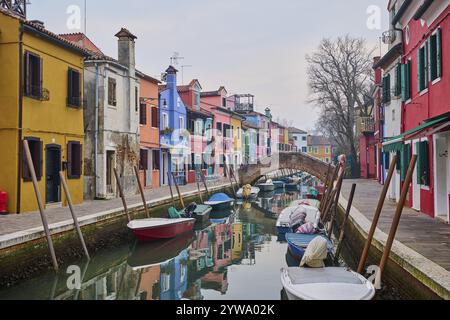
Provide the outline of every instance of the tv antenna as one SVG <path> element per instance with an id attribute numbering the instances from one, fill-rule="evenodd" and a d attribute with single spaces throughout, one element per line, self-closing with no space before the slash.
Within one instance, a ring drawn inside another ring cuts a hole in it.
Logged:
<path id="1" fill-rule="evenodd" d="M 184 58 L 185 57 L 180 57 L 180 54 L 178 52 L 174 52 L 171 58 L 170 59 L 170 63 L 173 67 L 174 66 L 179 64 L 179 60 L 183 60 Z"/>

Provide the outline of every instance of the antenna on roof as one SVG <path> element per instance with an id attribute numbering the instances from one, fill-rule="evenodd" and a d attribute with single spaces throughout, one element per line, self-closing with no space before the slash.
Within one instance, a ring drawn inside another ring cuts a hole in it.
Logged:
<path id="1" fill-rule="evenodd" d="M 1 7 L 12 12 L 20 15 L 21 16 L 26 18 L 26 8 L 27 4 L 32 4 L 27 0 L 0 0 L 0 7 Z"/>
<path id="2" fill-rule="evenodd" d="M 180 57 L 180 54 L 178 52 L 174 52 L 171 58 L 170 59 L 170 65 L 174 66 L 179 64 L 179 60 L 183 60 L 184 58 L 185 57 Z"/>

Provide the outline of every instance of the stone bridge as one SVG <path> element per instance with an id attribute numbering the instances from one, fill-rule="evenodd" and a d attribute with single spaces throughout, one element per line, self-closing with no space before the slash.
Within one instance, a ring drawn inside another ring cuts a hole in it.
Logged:
<path id="1" fill-rule="evenodd" d="M 240 168 L 238 173 L 241 184 L 254 184 L 259 179 L 264 176 L 282 169 L 292 169 L 308 173 L 316 177 L 323 182 L 325 182 L 329 168 L 328 164 L 322 161 L 302 153 L 282 152 L 261 160 L 260 163 L 252 165 L 245 165 Z"/>

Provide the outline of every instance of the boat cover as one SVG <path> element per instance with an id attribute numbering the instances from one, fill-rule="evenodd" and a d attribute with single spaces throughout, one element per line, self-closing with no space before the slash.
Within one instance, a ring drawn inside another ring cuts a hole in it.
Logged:
<path id="1" fill-rule="evenodd" d="M 317 237 L 321 237 L 327 240 L 327 246 L 328 251 L 332 251 L 334 247 L 333 242 L 325 237 L 325 236 L 318 234 L 312 234 L 314 235 L 306 234 L 301 234 L 290 233 L 286 234 L 286 239 L 290 245 L 292 245 L 296 246 L 300 248 L 307 248 L 310 243 Z"/>
<path id="2" fill-rule="evenodd" d="M 219 202 L 217 203 L 225 202 L 229 202 L 235 200 L 231 198 L 226 194 L 222 193 L 216 193 L 218 194 L 214 194 L 209 200 L 209 202 Z"/>
<path id="3" fill-rule="evenodd" d="M 300 266 L 305 267 L 306 266 L 312 268 L 324 268 L 325 266 L 324 260 L 327 258 L 328 253 L 328 249 L 327 247 L 328 243 L 326 238 L 321 237 L 316 237 L 308 246 L 303 256 Z"/>
<path id="4" fill-rule="evenodd" d="M 300 268 L 288 268 L 288 273 L 291 280 L 292 284 L 296 285 L 307 284 L 330 283 L 360 284 L 363 284 L 362 280 L 355 274 L 346 268 L 336 267 L 331 267 L 327 268 L 316 269 Z"/>

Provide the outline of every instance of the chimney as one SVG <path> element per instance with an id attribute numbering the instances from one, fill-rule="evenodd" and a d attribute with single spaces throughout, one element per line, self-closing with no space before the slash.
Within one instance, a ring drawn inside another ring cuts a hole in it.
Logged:
<path id="1" fill-rule="evenodd" d="M 29 21 L 29 22 L 42 28 L 45 28 L 45 25 L 43 21 L 37 20 L 33 20 Z"/>
<path id="2" fill-rule="evenodd" d="M 267 118 L 272 119 L 271 110 L 269 107 L 265 109 L 265 113 L 266 117 L 269 117 Z"/>
<path id="3" fill-rule="evenodd" d="M 170 92 L 169 105 L 170 108 L 175 108 L 178 102 L 177 99 L 177 74 L 178 70 L 174 67 L 170 65 L 166 71 L 167 76 L 166 77 L 167 88 Z"/>
<path id="4" fill-rule="evenodd" d="M 129 68 L 131 74 L 134 76 L 135 64 L 135 40 L 137 37 L 132 34 L 129 30 L 123 28 L 115 35 L 118 39 L 118 59 L 119 63 Z"/>

